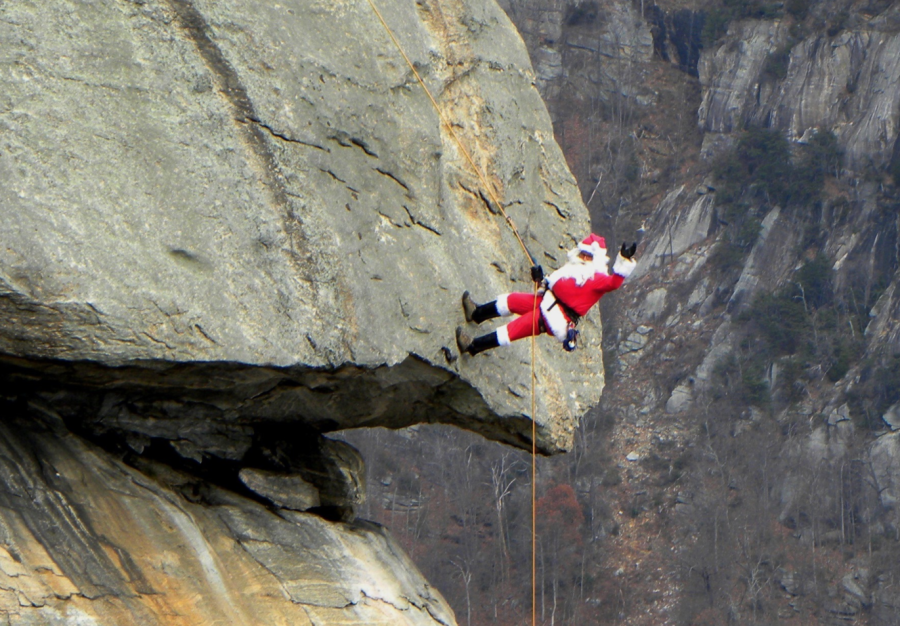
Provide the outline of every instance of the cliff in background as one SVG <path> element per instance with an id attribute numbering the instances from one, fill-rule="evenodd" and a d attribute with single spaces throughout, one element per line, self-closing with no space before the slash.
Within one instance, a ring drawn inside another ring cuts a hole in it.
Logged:
<path id="1" fill-rule="evenodd" d="M 896 623 L 900 556 L 897 469 L 900 465 L 900 311 L 898 301 L 900 62 L 900 10 L 893 2 L 840 0 L 615 2 L 529 0 L 500 3 L 523 34 L 562 147 L 590 211 L 594 230 L 617 242 L 641 238 L 638 272 L 622 290 L 602 300 L 607 386 L 600 405 L 578 429 L 573 454 L 539 464 L 538 499 L 546 507 L 568 492 L 581 512 L 566 517 L 571 533 L 561 545 L 554 529 L 539 534 L 544 558 L 538 565 L 541 618 L 559 624 Z M 427 545 L 417 562 L 437 581 L 428 555 L 440 549 L 471 568 L 473 583 L 440 581 L 457 613 L 470 603 L 476 616 L 526 600 L 529 559 L 524 519 L 531 507 L 526 485 L 516 481 L 526 459 L 460 437 L 456 449 L 475 452 L 452 470 L 467 487 L 444 496 L 447 480 L 425 461 L 455 438 L 423 429 L 403 435 L 377 434 L 377 446 L 395 450 L 416 441 L 424 451 L 404 465 L 380 459 L 369 506 L 379 505 L 404 545 Z M 461 526 L 480 529 L 485 547 L 445 545 Z M 474 498 L 469 477 L 479 471 L 492 479 Z M 434 511 L 445 498 L 454 504 L 456 525 Z M 433 535 L 416 520 L 436 517 Z M 503 623 L 504 616 L 477 618 L 473 623 Z M 494 564 L 507 557 L 512 566 L 497 572 Z"/>
<path id="2" fill-rule="evenodd" d="M 894 623 L 898 598 L 892 586 L 896 576 L 897 491 L 900 322 L 897 309 L 900 86 L 900 9 L 893 2 L 667 3 L 661 7 L 635 3 L 517 3 L 506 8 L 525 34 L 563 146 L 586 198 L 609 193 L 590 204 L 595 225 L 627 237 L 643 225 L 640 269 L 616 305 L 604 310 L 611 380 L 600 409 L 618 417 L 613 444 L 630 487 L 620 492 L 620 507 L 635 506 L 632 539 L 611 539 L 609 547 L 630 562 L 643 536 L 664 528 L 664 549 L 636 559 L 649 587 L 675 585 L 677 593 L 647 593 L 634 605 L 651 607 L 652 617 L 628 619 L 629 623 L 743 623 L 813 614 L 826 623 L 855 618 L 873 624 Z M 781 540 L 768 524 L 778 524 L 788 536 Z"/>
<path id="3" fill-rule="evenodd" d="M 341 428 L 440 422 L 461 426 L 516 446 L 530 447 L 530 371 L 526 345 L 473 361 L 458 356 L 454 340 L 464 288 L 480 299 L 530 284 L 523 254 L 367 3 L 161 0 L 111 3 L 4 2 L 0 10 L 0 381 L 2 484 L 0 515 L 0 610 L 10 624 L 328 624 L 452 624 L 454 615 L 380 526 L 356 519 L 365 496 L 363 461 L 353 447 L 321 435 Z M 588 216 L 557 144 L 522 41 L 505 14 L 490 1 L 380 2 L 387 20 L 538 257 L 554 266 L 588 230 Z M 549 453 L 569 448 L 579 415 L 598 400 L 604 381 L 598 350 L 585 350 L 576 369 L 557 351 L 539 354 L 539 449 Z M 590 323 L 590 345 L 600 345 L 600 325 Z"/>

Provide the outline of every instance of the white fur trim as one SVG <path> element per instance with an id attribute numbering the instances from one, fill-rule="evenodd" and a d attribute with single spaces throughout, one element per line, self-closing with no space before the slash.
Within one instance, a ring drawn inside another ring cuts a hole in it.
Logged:
<path id="1" fill-rule="evenodd" d="M 627 259 L 620 254 L 619 253 L 613 266 L 613 273 L 626 278 L 631 275 L 636 268 L 637 263 L 632 259 Z"/>
<path id="2" fill-rule="evenodd" d="M 502 316 L 506 317 L 512 314 L 509 308 L 508 302 L 508 298 L 509 294 L 503 294 L 498 296 L 496 300 L 496 305 L 498 313 Z"/>
<path id="3" fill-rule="evenodd" d="M 508 332 L 507 325 L 499 327 L 496 331 L 498 342 L 500 346 L 509 346 L 511 343 Z"/>
<path id="4" fill-rule="evenodd" d="M 547 326 L 553 335 L 560 341 L 565 341 L 568 329 L 568 321 L 565 317 L 561 305 L 552 306 L 557 301 L 552 292 L 549 291 L 545 293 L 540 306 L 543 318 Z"/>
<path id="5" fill-rule="evenodd" d="M 606 249 L 602 247 L 595 241 L 588 245 L 581 242 L 577 245 L 577 249 L 588 253 L 594 256 L 601 254 L 606 254 Z"/>
<path id="6" fill-rule="evenodd" d="M 585 262 L 578 258 L 579 248 L 574 248 L 567 253 L 568 262 L 560 268 L 555 271 L 547 278 L 551 289 L 555 286 L 556 282 L 565 278 L 573 278 L 579 286 L 583 286 L 585 282 L 598 273 L 606 275 L 608 272 L 608 266 L 609 260 L 605 253 L 605 249 L 601 249 L 603 253 L 594 256 L 591 262 Z"/>

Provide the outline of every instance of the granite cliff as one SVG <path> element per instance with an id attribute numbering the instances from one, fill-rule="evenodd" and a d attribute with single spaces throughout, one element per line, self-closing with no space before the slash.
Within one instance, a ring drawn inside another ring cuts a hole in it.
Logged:
<path id="1" fill-rule="evenodd" d="M 425 421 L 453 424 L 520 447 L 530 447 L 529 357 L 524 346 L 476 360 L 458 357 L 453 338 L 464 288 L 481 298 L 529 284 L 526 259 L 367 3 L 147 0 L 98 3 L 16 1 L 0 5 L 0 378 L 2 493 L 0 497 L 0 610 L 9 624 L 453 624 L 453 613 L 381 527 L 355 518 L 366 493 L 362 459 L 352 447 L 322 434 L 359 426 L 401 427 Z M 392 1 L 379 3 L 404 47 L 541 262 L 556 265 L 589 228 L 587 212 L 557 144 L 522 41 L 506 15 L 492 1 Z M 579 415 L 598 400 L 604 382 L 598 350 L 585 350 L 576 369 L 558 351 L 539 355 L 538 447 L 547 454 L 569 448 Z M 590 322 L 584 335 L 589 346 L 600 346 L 600 326 Z"/>

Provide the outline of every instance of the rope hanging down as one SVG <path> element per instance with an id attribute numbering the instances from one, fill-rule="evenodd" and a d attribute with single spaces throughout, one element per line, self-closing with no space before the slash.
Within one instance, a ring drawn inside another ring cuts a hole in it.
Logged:
<path id="1" fill-rule="evenodd" d="M 490 198 L 508 224 L 532 266 L 538 265 L 522 239 L 514 223 L 505 211 L 494 190 L 455 131 L 453 127 L 401 45 L 373 0 L 367 0 L 369 4 L 397 49 L 407 64 L 431 102 L 441 121 L 476 175 Z M 531 336 L 531 374 L 532 470 L 532 540 L 531 545 L 532 573 L 532 603 L 531 620 L 532 626 L 536 626 L 537 589 L 536 580 L 536 524 L 537 518 L 536 495 L 536 480 L 537 476 L 536 457 L 536 375 L 535 371 L 536 345 L 535 339 L 539 325 L 536 314 L 537 308 L 538 281 L 534 286 L 534 308 L 532 315 L 534 325 Z"/>

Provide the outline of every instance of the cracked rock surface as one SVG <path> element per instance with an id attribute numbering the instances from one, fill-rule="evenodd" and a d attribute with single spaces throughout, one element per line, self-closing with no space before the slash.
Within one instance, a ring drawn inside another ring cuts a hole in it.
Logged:
<path id="1" fill-rule="evenodd" d="M 176 364 L 202 388 L 206 363 L 232 364 L 242 379 L 305 379 L 277 389 L 228 390 L 243 411 L 314 422 L 320 430 L 379 424 L 395 427 L 425 421 L 455 423 L 530 449 L 530 361 L 527 344 L 476 359 L 458 359 L 453 330 L 463 321 L 458 299 L 465 288 L 482 301 L 513 290 L 530 291 L 529 262 L 502 217 L 489 210 L 481 185 L 367 2 L 216 0 L 156 0 L 108 3 L 14 1 L 0 7 L 0 180 L 0 314 L 0 352 L 16 357 L 144 368 L 143 380 L 157 389 L 158 364 Z M 566 252 L 590 230 L 586 211 L 554 137 L 524 46 L 504 12 L 486 0 L 382 1 L 385 17 L 539 261 L 550 269 L 564 262 Z M 589 321 L 583 333 L 586 347 L 573 358 L 548 341 L 537 358 L 539 447 L 548 453 L 569 447 L 576 418 L 597 401 L 603 384 L 599 324 Z M 395 402 L 326 407 L 322 390 L 346 392 L 352 384 L 367 399 L 393 387 Z M 110 368 L 97 384 L 115 384 L 123 374 Z"/>
<path id="2" fill-rule="evenodd" d="M 459 358 L 454 340 L 463 289 L 485 302 L 500 293 L 531 290 L 526 257 L 367 2 L 336 0 L 122 0 L 103 2 L 11 0 L 0 4 L 0 615 L 12 624 L 455 624 L 452 612 L 381 528 L 355 518 L 365 495 L 363 460 L 351 446 L 322 436 L 330 431 L 363 426 L 402 427 L 421 422 L 447 422 L 520 447 L 531 448 L 531 360 L 528 342 L 475 358 Z M 540 263 L 552 270 L 590 229 L 586 209 L 558 147 L 522 40 L 493 0 L 379 0 L 384 16 Z M 587 319 L 582 326 L 582 350 L 568 356 L 552 341 L 542 341 L 536 358 L 538 446 L 546 454 L 568 449 L 578 417 L 598 400 L 603 386 L 600 320 Z"/>

